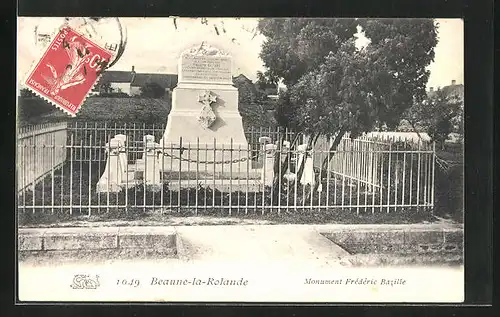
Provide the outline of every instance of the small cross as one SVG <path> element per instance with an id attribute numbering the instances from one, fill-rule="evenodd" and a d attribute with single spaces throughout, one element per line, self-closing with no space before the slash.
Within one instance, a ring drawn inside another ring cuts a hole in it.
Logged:
<path id="1" fill-rule="evenodd" d="M 203 94 L 198 96 L 198 102 L 200 102 L 209 106 L 212 104 L 210 103 L 215 103 L 217 99 L 218 98 L 209 91 L 205 91 Z"/>

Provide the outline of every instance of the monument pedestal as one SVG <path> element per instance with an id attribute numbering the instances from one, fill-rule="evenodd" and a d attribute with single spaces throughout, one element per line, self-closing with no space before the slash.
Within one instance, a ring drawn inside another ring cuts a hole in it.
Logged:
<path id="1" fill-rule="evenodd" d="M 196 146 L 198 141 L 202 146 L 207 145 L 213 148 L 214 142 L 220 149 L 223 144 L 226 149 L 230 149 L 232 140 L 233 148 L 238 149 L 240 145 L 242 150 L 246 150 L 248 146 L 243 127 L 242 118 L 238 110 L 238 89 L 230 85 L 218 85 L 196 84 L 180 84 L 173 90 L 172 99 L 172 108 L 169 114 L 166 128 L 160 144 L 164 143 L 166 147 L 171 144 L 179 144 L 182 138 L 183 146 Z M 205 127 L 197 120 L 201 110 L 201 104 L 196 99 L 207 90 L 218 99 L 211 106 L 216 118 L 213 124 L 209 127 Z"/>
<path id="2" fill-rule="evenodd" d="M 181 84 L 173 90 L 173 106 L 168 118 L 167 126 L 160 144 L 164 149 L 162 167 L 162 171 L 188 172 L 192 173 L 198 171 L 204 174 L 224 174 L 229 175 L 246 174 L 246 171 L 252 168 L 248 144 L 244 133 L 241 115 L 238 110 L 238 90 L 231 85 Z M 205 91 L 209 91 L 218 100 L 211 105 L 216 119 L 210 127 L 205 127 L 197 120 L 201 110 L 200 104 L 197 100 Z M 182 152 L 178 149 L 182 148 Z"/>

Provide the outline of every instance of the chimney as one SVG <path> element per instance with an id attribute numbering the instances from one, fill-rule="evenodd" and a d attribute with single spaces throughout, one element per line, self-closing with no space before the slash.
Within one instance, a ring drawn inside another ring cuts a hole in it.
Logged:
<path id="1" fill-rule="evenodd" d="M 452 80 L 451 83 L 451 85 L 455 85 L 456 84 L 456 80 Z"/>
<path id="2" fill-rule="evenodd" d="M 132 64 L 131 73 L 131 77 L 130 82 L 133 83 L 135 79 L 136 74 L 135 70 L 135 66 L 133 65 Z"/>

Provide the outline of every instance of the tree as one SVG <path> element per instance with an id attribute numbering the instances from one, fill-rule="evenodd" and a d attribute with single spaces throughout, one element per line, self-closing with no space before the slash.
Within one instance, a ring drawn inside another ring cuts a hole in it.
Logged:
<path id="1" fill-rule="evenodd" d="M 265 75 L 261 71 L 257 71 L 257 78 L 256 85 L 258 89 L 263 90 L 266 88 L 267 84 L 267 79 Z"/>
<path id="2" fill-rule="evenodd" d="M 430 73 L 426 68 L 434 59 L 434 49 L 437 43 L 437 24 L 431 19 L 360 19 L 360 25 L 371 42 L 369 46 L 377 55 L 377 61 L 385 63 L 384 72 L 388 77 L 390 85 L 379 83 L 375 88 L 382 91 L 377 100 L 377 115 L 379 126 L 386 124 L 389 129 L 394 129 L 399 123 L 404 112 L 415 104 L 423 101 L 427 96 L 425 89 Z M 384 91 L 384 85 L 391 88 Z"/>
<path id="3" fill-rule="evenodd" d="M 22 98 L 35 97 L 35 95 L 32 91 L 27 88 L 22 88 L 20 91 L 20 95 Z"/>
<path id="4" fill-rule="evenodd" d="M 345 134 L 349 133 L 353 137 L 381 126 L 395 127 L 399 123 L 404 112 L 416 102 L 420 102 L 425 96 L 425 88 L 429 75 L 426 67 L 434 60 L 434 48 L 437 43 L 436 27 L 432 19 L 299 19 L 264 19 L 259 22 L 259 29 L 267 38 L 263 45 L 260 55 L 268 69 L 267 73 L 274 78 L 282 79 L 290 92 L 280 96 L 283 114 L 276 115 L 291 119 L 296 130 L 308 134 L 309 138 L 307 149 L 311 149 L 318 138 L 322 135 L 335 138 L 328 156 L 323 162 L 324 167 L 333 156 L 336 148 Z M 365 48 L 356 48 L 354 35 L 358 26 L 362 28 L 370 42 Z M 305 160 L 298 170 L 296 179 L 300 180 Z M 281 170 L 286 171 L 287 162 L 283 162 Z M 276 187 L 278 179 L 283 175 L 278 175 L 274 182 Z"/>
<path id="5" fill-rule="evenodd" d="M 276 78 L 272 77 L 269 73 L 269 72 L 264 73 L 260 71 L 257 71 L 257 79 L 256 84 L 257 88 L 261 90 L 265 90 L 269 88 L 277 87 L 278 82 Z"/>
<path id="6" fill-rule="evenodd" d="M 415 104 L 413 107 L 409 108 L 406 114 L 408 120 L 415 130 L 419 127 L 428 134 L 432 141 L 434 141 L 442 148 L 450 133 L 456 130 L 455 125 L 459 125 L 458 130 L 460 130 L 460 119 L 456 122 L 458 118 L 462 118 L 462 107 L 463 103 L 458 99 L 449 97 L 444 90 L 438 89 L 435 93 L 421 102 Z"/>
<path id="7" fill-rule="evenodd" d="M 103 83 L 100 87 L 100 91 L 105 93 L 109 93 L 108 94 L 112 92 L 111 82 L 110 84 L 110 82 L 107 82 Z"/>
<path id="8" fill-rule="evenodd" d="M 38 123 L 43 120 L 43 117 L 51 113 L 58 112 L 58 110 L 51 104 L 35 94 L 30 90 L 26 88 L 20 89 L 20 95 L 18 109 L 18 118 L 20 122 L 25 123 L 33 124 Z"/>
<path id="9" fill-rule="evenodd" d="M 324 19 L 302 18 L 288 18 L 286 19 L 261 19 L 258 24 L 258 30 L 267 38 L 263 44 L 260 55 L 267 69 L 266 75 L 272 81 L 277 82 L 281 78 L 286 86 L 295 84 L 302 75 L 316 68 L 322 63 L 325 56 L 331 51 L 335 52 L 342 43 L 353 36 L 356 32 L 356 23 L 355 19 Z"/>
<path id="10" fill-rule="evenodd" d="M 160 99 L 158 98 L 162 98 L 165 94 L 165 89 L 158 84 L 153 82 L 149 82 L 144 84 L 145 85 L 140 88 L 140 94 L 142 97 Z"/>
<path id="11" fill-rule="evenodd" d="M 279 126 L 292 131 L 297 131 L 298 122 L 296 119 L 296 115 L 299 110 L 296 104 L 291 102 L 290 97 L 290 93 L 287 91 L 283 92 L 280 92 L 279 97 L 276 103 L 274 114 L 275 119 Z"/>
<path id="12" fill-rule="evenodd" d="M 256 101 L 261 104 L 267 109 L 272 108 L 270 109 L 274 110 L 276 106 L 275 100 L 268 97 L 271 94 L 275 95 L 275 93 L 270 93 L 270 90 L 277 92 L 278 83 L 275 79 L 270 76 L 268 72 L 264 73 L 260 71 L 257 71 L 257 81 L 255 82 L 256 92 L 256 97 L 257 95 Z"/>

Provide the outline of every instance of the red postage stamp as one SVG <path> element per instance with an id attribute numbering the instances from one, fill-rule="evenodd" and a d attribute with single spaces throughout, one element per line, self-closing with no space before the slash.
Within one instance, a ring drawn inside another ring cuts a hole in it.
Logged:
<path id="1" fill-rule="evenodd" d="M 40 60 L 31 72 L 25 81 L 25 85 L 35 93 L 56 106 L 70 115 L 75 116 L 90 91 L 91 91 L 103 70 L 105 69 L 112 57 L 112 53 L 102 48 L 69 27 L 65 26 L 58 33 L 53 40 Z"/>

